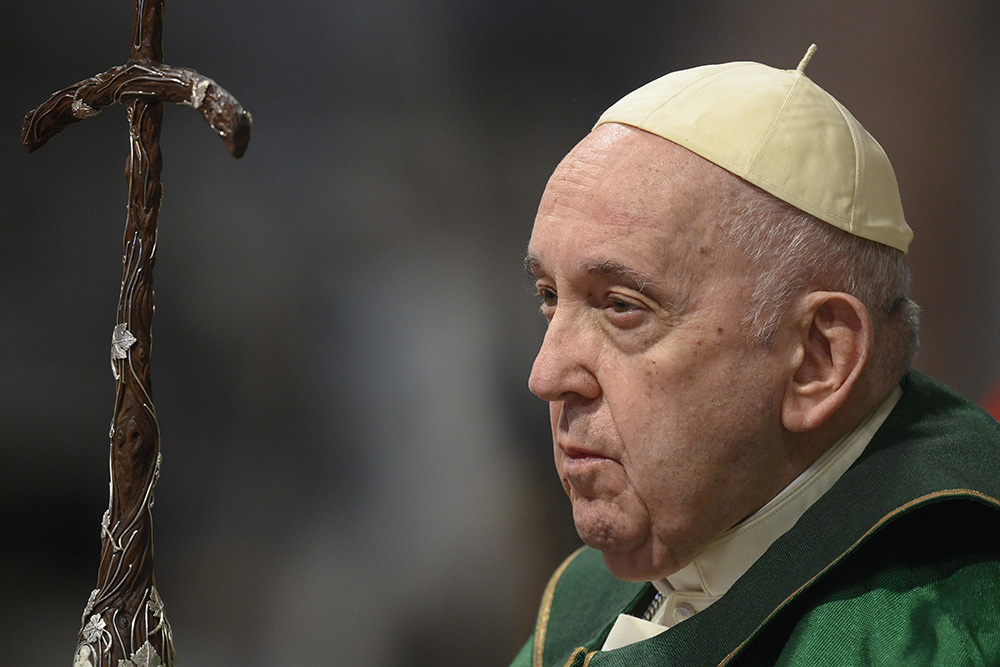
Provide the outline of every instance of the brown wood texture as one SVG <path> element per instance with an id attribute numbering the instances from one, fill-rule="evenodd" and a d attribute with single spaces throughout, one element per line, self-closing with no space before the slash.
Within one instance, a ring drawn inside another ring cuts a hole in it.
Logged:
<path id="1" fill-rule="evenodd" d="M 132 43 L 129 62 L 59 91 L 25 117 L 21 141 L 29 152 L 40 147 L 67 126 L 98 113 L 105 106 L 118 101 L 127 107 L 131 149 L 126 168 L 128 187 L 128 212 L 123 241 L 123 274 L 112 344 L 112 367 L 116 381 L 116 396 L 110 436 L 110 500 L 101 525 L 102 548 L 97 584 L 85 607 L 73 667 L 138 667 L 173 666 L 176 661 L 171 632 L 154 579 L 152 506 L 161 462 L 159 428 L 153 403 L 150 367 L 153 306 L 153 274 L 162 188 L 160 178 L 162 163 L 159 141 L 164 101 L 196 107 L 215 132 L 221 136 L 234 157 L 240 157 L 246 148 L 253 119 L 230 94 L 207 78 L 191 70 L 162 65 L 162 24 L 163 0 L 134 0 Z"/>

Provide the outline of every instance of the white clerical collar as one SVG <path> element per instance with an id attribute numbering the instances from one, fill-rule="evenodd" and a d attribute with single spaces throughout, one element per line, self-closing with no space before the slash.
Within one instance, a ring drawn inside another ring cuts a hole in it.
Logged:
<path id="1" fill-rule="evenodd" d="M 770 501 L 749 517 L 727 531 L 711 544 L 692 562 L 677 572 L 653 583 L 663 600 L 648 622 L 641 619 L 619 619 L 605 643 L 603 650 L 608 650 L 649 638 L 704 609 L 726 593 L 729 589 L 777 539 L 791 528 L 813 503 L 826 493 L 859 457 L 903 394 L 898 385 L 883 403 L 860 425 L 833 446 Z"/>

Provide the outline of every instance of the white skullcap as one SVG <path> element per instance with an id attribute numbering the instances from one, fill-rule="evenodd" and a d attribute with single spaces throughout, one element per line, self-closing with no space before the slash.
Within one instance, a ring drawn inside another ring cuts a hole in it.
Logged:
<path id="1" fill-rule="evenodd" d="M 779 70 L 753 61 L 704 66 L 670 73 L 632 92 L 608 109 L 594 126 L 612 122 L 633 126 L 671 140 L 790 204 L 852 234 L 894 247 L 905 253 L 913 235 L 904 218 L 895 175 L 884 150 L 843 105 L 804 75 L 804 70 L 816 47 L 812 45 L 796 70 Z"/>

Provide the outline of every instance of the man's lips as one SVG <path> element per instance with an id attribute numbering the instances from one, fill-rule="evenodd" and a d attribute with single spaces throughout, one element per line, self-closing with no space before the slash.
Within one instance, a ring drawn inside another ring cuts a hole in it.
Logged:
<path id="1" fill-rule="evenodd" d="M 597 498 L 607 495 L 606 490 L 618 477 L 615 468 L 617 464 L 616 460 L 590 449 L 560 444 L 559 448 L 560 456 L 557 466 L 564 489 L 571 498 Z"/>
<path id="2" fill-rule="evenodd" d="M 564 445 L 560 445 L 559 448 L 563 454 L 563 465 L 568 467 L 577 468 L 594 465 L 604 462 L 612 461 L 612 459 L 596 451 L 575 446 Z"/>

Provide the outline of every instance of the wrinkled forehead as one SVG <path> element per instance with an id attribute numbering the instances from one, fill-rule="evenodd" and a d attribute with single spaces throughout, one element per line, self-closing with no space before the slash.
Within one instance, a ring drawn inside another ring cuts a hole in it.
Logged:
<path id="1" fill-rule="evenodd" d="M 632 127 L 618 124 L 606 124 L 598 127 L 580 142 L 557 167 L 545 190 L 536 220 L 536 232 L 539 226 L 562 225 L 568 229 L 584 225 L 608 227 L 611 234 L 628 234 L 635 230 L 656 231 L 671 238 L 675 244 L 694 244 L 722 240 L 722 221 L 727 214 L 726 204 L 740 181 L 730 173 L 671 141 Z"/>

